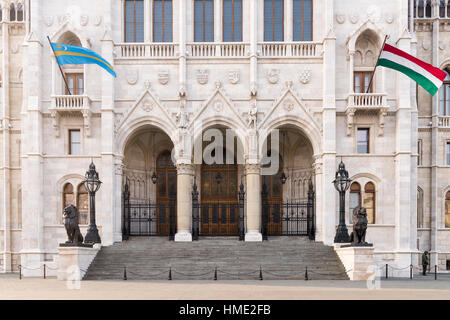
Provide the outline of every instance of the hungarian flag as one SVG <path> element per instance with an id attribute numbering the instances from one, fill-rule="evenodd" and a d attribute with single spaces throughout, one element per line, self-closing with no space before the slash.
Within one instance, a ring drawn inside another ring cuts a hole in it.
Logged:
<path id="1" fill-rule="evenodd" d="M 425 62 L 414 57 L 409 54 L 390 45 L 385 44 L 383 48 L 376 66 L 382 66 L 400 71 L 415 81 L 428 92 L 432 95 L 435 95 L 443 83 L 446 76 L 445 72 Z"/>

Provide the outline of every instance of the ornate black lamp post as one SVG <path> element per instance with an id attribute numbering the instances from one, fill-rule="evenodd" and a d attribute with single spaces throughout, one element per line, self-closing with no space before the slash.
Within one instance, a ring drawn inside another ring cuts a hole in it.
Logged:
<path id="1" fill-rule="evenodd" d="M 338 170 L 336 173 L 335 179 L 333 183 L 336 189 L 339 193 L 340 199 L 339 223 L 334 241 L 336 243 L 350 243 L 350 238 L 348 232 L 345 221 L 345 194 L 350 186 L 351 181 L 349 178 L 348 172 L 345 168 L 344 164 L 341 159 Z"/>
<path id="2" fill-rule="evenodd" d="M 97 170 L 96 172 L 95 166 L 92 161 L 89 167 L 89 171 L 87 171 L 85 175 L 85 179 L 84 183 L 89 193 L 90 207 L 90 222 L 85 239 L 85 243 L 101 243 L 101 241 L 96 224 L 95 215 L 95 194 L 100 187 L 102 182 L 99 180 L 99 176 Z"/>

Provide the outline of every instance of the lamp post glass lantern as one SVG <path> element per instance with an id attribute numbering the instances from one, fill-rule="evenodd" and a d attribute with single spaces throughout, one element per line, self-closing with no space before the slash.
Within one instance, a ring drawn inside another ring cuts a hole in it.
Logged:
<path id="1" fill-rule="evenodd" d="M 341 160 L 338 171 L 336 172 L 335 179 L 333 183 L 336 189 L 339 193 L 340 200 L 339 223 L 334 241 L 336 243 L 350 243 L 350 236 L 349 236 L 345 221 L 345 192 L 349 189 L 351 181 L 348 172 L 345 168 L 345 164 Z"/>
<path id="2" fill-rule="evenodd" d="M 102 183 L 99 179 L 99 175 L 95 168 L 93 160 L 90 165 L 88 170 L 85 175 L 85 179 L 84 183 L 89 193 L 90 217 L 90 222 L 85 239 L 85 243 L 101 243 L 101 241 L 96 224 L 95 211 L 95 194 L 99 189 Z"/>

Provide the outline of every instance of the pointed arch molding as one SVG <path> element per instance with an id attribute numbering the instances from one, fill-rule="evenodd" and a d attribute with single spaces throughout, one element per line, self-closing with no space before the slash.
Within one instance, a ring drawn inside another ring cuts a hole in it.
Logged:
<path id="1" fill-rule="evenodd" d="M 209 97 L 202 105 L 200 109 L 195 114 L 192 120 L 189 125 L 189 129 L 193 129 L 194 125 L 201 124 L 208 122 L 207 120 L 214 118 L 223 119 L 228 119 L 232 123 L 236 123 L 237 119 L 237 127 L 232 129 L 243 129 L 247 127 L 246 123 L 238 111 L 237 108 L 228 96 L 222 86 L 221 82 L 217 80 L 215 89 Z M 229 117 L 225 115 L 232 113 L 235 117 Z"/>
<path id="2" fill-rule="evenodd" d="M 71 20 L 69 20 L 65 22 L 50 36 L 50 40 L 53 42 L 57 42 L 65 32 L 70 32 L 76 35 L 80 41 L 83 47 L 90 49 L 91 48 L 91 44 L 90 40 L 82 35 L 83 34 L 74 24 Z M 50 48 L 50 52 L 53 56 L 53 53 Z"/>
<path id="3" fill-rule="evenodd" d="M 360 35 L 364 32 L 368 30 L 370 30 L 377 34 L 379 38 L 378 40 L 381 40 L 385 38 L 386 34 L 384 31 L 369 19 L 365 20 L 367 21 L 362 22 L 356 30 L 355 30 L 348 36 L 347 41 L 347 47 L 348 53 L 353 52 L 355 52 L 356 44 L 356 42 Z M 381 43 L 378 44 L 381 45 Z"/>

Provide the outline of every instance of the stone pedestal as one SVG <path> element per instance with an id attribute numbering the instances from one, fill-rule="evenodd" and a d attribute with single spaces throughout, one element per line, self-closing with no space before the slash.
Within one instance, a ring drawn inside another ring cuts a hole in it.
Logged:
<path id="1" fill-rule="evenodd" d="M 348 246 L 351 244 L 334 244 L 334 248 L 344 266 L 346 270 L 351 270 L 347 273 L 351 281 L 374 279 L 375 274 L 376 270 L 374 258 L 374 247 L 356 247 Z"/>
<path id="2" fill-rule="evenodd" d="M 92 248 L 86 247 L 58 247 L 58 263 L 57 280 L 81 280 L 84 276 L 88 268 L 101 248 L 101 244 L 95 244 Z"/>

